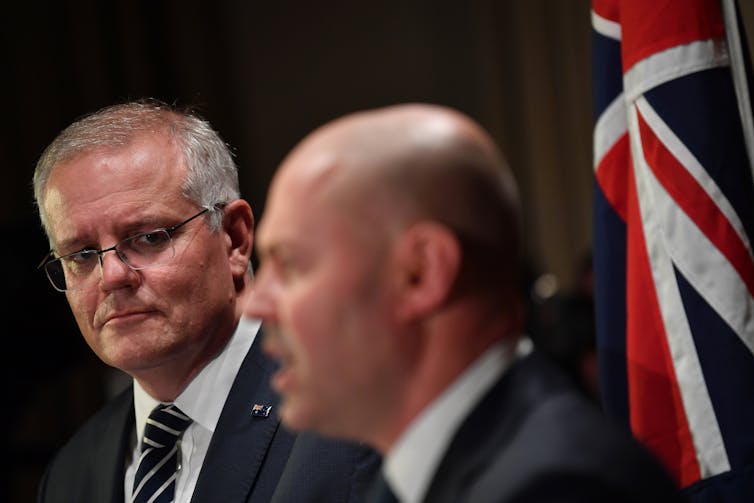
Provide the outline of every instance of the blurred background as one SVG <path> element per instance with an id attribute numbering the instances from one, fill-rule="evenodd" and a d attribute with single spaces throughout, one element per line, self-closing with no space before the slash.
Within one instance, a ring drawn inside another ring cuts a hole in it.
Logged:
<path id="1" fill-rule="evenodd" d="M 339 0 L 270 2 L 174 0 L 51 1 L 6 3 L 0 25 L 0 89 L 5 97 L 0 138 L 0 159 L 5 175 L 0 185 L 0 218 L 5 285 L 1 312 L 7 328 L 3 381 L 10 406 L 2 416 L 7 449 L 0 501 L 33 502 L 39 477 L 52 454 L 123 381 L 94 357 L 79 335 L 63 295 L 54 291 L 36 267 L 48 249 L 37 220 L 30 185 L 36 158 L 61 129 L 80 116 L 115 102 L 149 96 L 196 108 L 235 150 L 243 193 L 260 219 L 268 183 L 276 166 L 291 147 L 311 130 L 334 117 L 356 110 L 407 101 L 432 102 L 456 107 L 479 121 L 497 139 L 519 181 L 524 205 L 532 336 L 584 379 L 587 392 L 597 392 L 587 355 L 594 342 L 591 302 L 591 256 L 592 140 L 590 2 L 586 0 L 387 0 L 367 2 Z M 748 34 L 754 21 L 754 2 L 740 2 Z"/>

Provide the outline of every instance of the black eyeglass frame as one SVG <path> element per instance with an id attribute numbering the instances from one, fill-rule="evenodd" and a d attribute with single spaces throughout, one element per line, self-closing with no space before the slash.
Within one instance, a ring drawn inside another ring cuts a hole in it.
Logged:
<path id="1" fill-rule="evenodd" d="M 226 204 L 216 204 L 209 208 L 205 208 L 183 221 L 170 227 L 158 228 L 145 232 L 141 232 L 127 237 L 119 241 L 112 246 L 101 250 L 93 249 L 86 249 L 78 251 L 55 258 L 55 252 L 51 249 L 38 265 L 37 269 L 45 268 L 45 274 L 52 285 L 57 290 L 65 293 L 68 289 L 60 289 L 50 277 L 50 274 L 47 269 L 47 265 L 54 261 L 61 261 L 66 258 L 83 253 L 95 253 L 99 260 L 101 266 L 102 264 L 102 256 L 107 252 L 114 251 L 120 260 L 132 270 L 140 270 L 147 267 L 137 268 L 130 264 L 118 249 L 119 246 L 138 237 L 160 232 L 166 232 L 171 240 L 174 232 L 183 226 L 212 210 L 222 209 Z"/>

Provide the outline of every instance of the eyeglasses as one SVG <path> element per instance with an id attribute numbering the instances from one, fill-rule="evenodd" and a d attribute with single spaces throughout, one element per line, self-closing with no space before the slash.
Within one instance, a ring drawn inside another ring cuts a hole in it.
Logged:
<path id="1" fill-rule="evenodd" d="M 208 207 L 180 223 L 170 227 L 160 228 L 154 230 L 133 235 L 124 239 L 113 246 L 102 250 L 86 249 L 56 258 L 52 249 L 39 264 L 38 269 L 43 268 L 53 287 L 57 290 L 63 292 L 78 289 L 82 287 L 98 264 L 102 267 L 102 257 L 106 252 L 114 251 L 120 260 L 133 270 L 141 270 L 165 264 L 174 258 L 175 252 L 172 236 L 176 230 L 209 211 Z M 211 209 L 220 209 L 223 205 L 217 205 Z"/>

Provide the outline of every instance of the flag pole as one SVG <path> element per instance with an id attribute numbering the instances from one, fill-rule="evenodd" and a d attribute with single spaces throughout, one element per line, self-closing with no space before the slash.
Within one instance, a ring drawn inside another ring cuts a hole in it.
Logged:
<path id="1" fill-rule="evenodd" d="M 730 56 L 733 81 L 738 104 L 739 113 L 741 120 L 745 146 L 748 155 L 750 171 L 754 180 L 754 119 L 752 115 L 752 111 L 744 60 L 744 56 L 736 13 L 735 0 L 722 0 L 722 6 L 727 43 Z"/>

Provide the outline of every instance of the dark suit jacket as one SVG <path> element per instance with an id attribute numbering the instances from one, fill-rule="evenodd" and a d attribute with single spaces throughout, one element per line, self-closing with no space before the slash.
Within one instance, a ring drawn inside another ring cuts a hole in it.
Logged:
<path id="1" fill-rule="evenodd" d="M 434 503 L 537 502 L 608 502 L 663 503 L 683 501 L 678 490 L 659 463 L 633 439 L 625 428 L 609 422 L 595 405 L 588 401 L 553 364 L 540 355 L 533 354 L 513 364 L 464 421 L 453 439 L 433 478 L 424 501 Z"/>
<path id="2" fill-rule="evenodd" d="M 335 441 L 308 434 L 295 435 L 283 428 L 275 412 L 279 397 L 268 386 L 276 365 L 264 355 L 260 348 L 261 332 L 245 358 L 229 394 L 215 430 L 194 491 L 192 502 L 255 503 L 282 502 L 362 502 L 368 484 L 379 467 L 379 457 L 371 450 L 356 444 Z M 40 485 L 38 499 L 39 503 L 123 503 L 125 460 L 135 425 L 133 406 L 133 389 L 129 387 L 88 421 L 57 454 L 48 467 Z M 266 418 L 251 417 L 251 406 L 256 403 L 273 405 L 273 413 Z"/>

